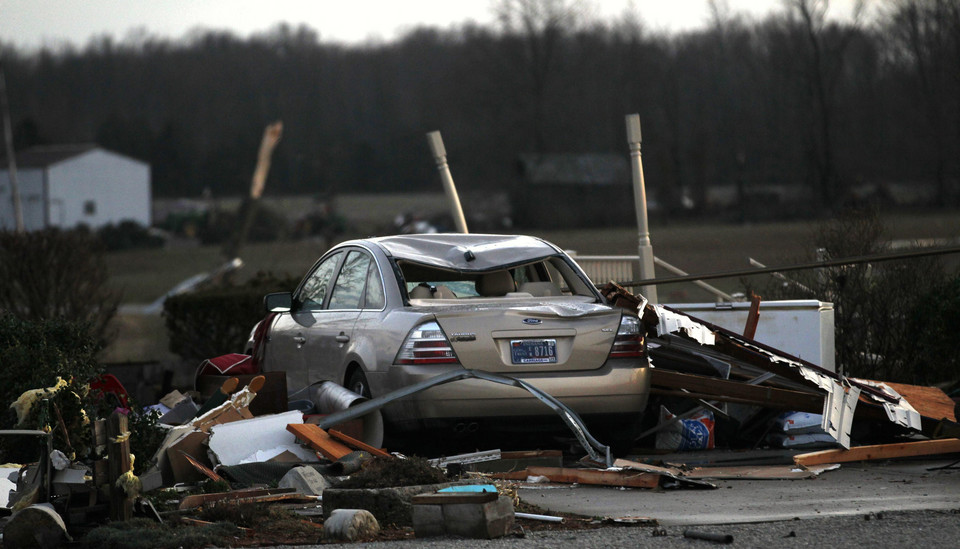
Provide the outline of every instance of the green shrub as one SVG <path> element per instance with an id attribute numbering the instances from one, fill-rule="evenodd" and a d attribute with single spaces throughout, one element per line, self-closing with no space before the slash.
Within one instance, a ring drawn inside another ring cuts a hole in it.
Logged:
<path id="1" fill-rule="evenodd" d="M 100 242 L 83 230 L 67 231 L 47 229 L 28 233 L 0 232 L 0 307 L 0 312 L 5 311 L 25 320 L 36 321 L 62 318 L 66 320 L 89 323 L 90 334 L 103 343 L 108 339 L 107 325 L 116 312 L 120 297 L 108 287 L 108 276 Z"/>
<path id="2" fill-rule="evenodd" d="M 89 431 L 84 424 L 86 385 L 104 371 L 95 357 L 100 349 L 88 323 L 62 320 L 31 321 L 0 313 L 0 401 L 3 407 L 0 417 L 0 428 L 45 429 L 52 430 L 54 437 L 54 447 L 68 453 L 73 450 L 82 455 L 89 442 Z M 33 402 L 20 425 L 16 413 L 10 406 L 26 391 L 57 386 L 58 379 L 64 380 L 63 386 L 47 395 L 48 403 L 38 399 Z M 6 445 L 3 449 L 5 457 L 15 458 L 9 452 L 16 449 Z M 63 429 L 59 428 L 61 417 L 70 439 L 68 445 Z M 16 459 L 2 459 L 1 461 L 19 461 Z"/>
<path id="3" fill-rule="evenodd" d="M 957 339 L 954 332 L 960 325 L 960 275 L 951 280 L 939 286 L 920 298 L 912 311 L 906 327 L 909 335 L 913 339 L 910 353 L 908 367 L 914 376 L 913 383 L 928 385 L 943 382 L 960 382 L 960 355 L 957 351 Z"/>
<path id="4" fill-rule="evenodd" d="M 223 523 L 194 526 L 172 526 L 168 524 L 160 524 L 148 519 L 137 518 L 127 521 L 119 521 L 91 530 L 81 541 L 81 547 L 96 549 L 195 549 L 212 546 L 230 546 L 236 542 L 236 537 L 240 532 L 233 524 Z"/>
<path id="5" fill-rule="evenodd" d="M 188 360 L 200 360 L 225 354 L 242 352 L 252 329 L 265 315 L 263 296 L 268 293 L 293 290 L 299 281 L 288 277 L 276 277 L 267 273 L 260 273 L 244 285 L 216 287 L 196 292 L 172 296 L 166 299 L 163 313 L 169 336 L 171 351 Z"/>

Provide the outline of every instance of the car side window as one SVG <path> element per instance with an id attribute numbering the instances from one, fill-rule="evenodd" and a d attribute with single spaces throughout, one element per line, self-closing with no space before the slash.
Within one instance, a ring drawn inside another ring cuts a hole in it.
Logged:
<path id="1" fill-rule="evenodd" d="M 363 307 L 367 309 L 383 309 L 385 302 L 384 289 L 379 270 L 375 261 L 370 261 L 367 275 L 365 297 Z"/>
<path id="2" fill-rule="evenodd" d="M 334 286 L 328 309 L 359 309 L 361 305 L 361 299 L 364 294 L 364 290 L 371 258 L 368 254 L 355 250 L 349 252 Z"/>
<path id="3" fill-rule="evenodd" d="M 324 300 L 329 290 L 336 269 L 343 252 L 339 252 L 324 260 L 311 274 L 304 283 L 297 297 L 301 310 L 313 311 L 322 309 Z"/>

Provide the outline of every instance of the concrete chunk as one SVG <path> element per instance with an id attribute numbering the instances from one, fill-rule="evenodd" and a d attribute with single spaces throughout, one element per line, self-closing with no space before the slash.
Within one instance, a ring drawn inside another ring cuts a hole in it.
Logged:
<path id="1" fill-rule="evenodd" d="M 305 466 L 299 466 L 292 469 L 285 474 L 278 484 L 278 488 L 292 488 L 301 494 L 318 496 L 322 495 L 323 491 L 332 484 L 313 467 Z"/>
<path id="2" fill-rule="evenodd" d="M 327 540 L 354 541 L 375 535 L 381 530 L 376 518 L 368 511 L 361 509 L 337 509 L 332 512 L 324 522 L 324 536 Z"/>
<path id="3" fill-rule="evenodd" d="M 3 543 L 5 547 L 52 549 L 61 547 L 68 541 L 73 541 L 68 533 L 63 520 L 50 504 L 36 504 L 28 507 L 14 514 L 4 528 L 3 533 Z"/>
<path id="4" fill-rule="evenodd" d="M 493 501 L 480 503 L 415 504 L 413 511 L 413 526 L 417 537 L 430 537 L 444 535 L 450 535 L 478 539 L 491 539 L 501 537 L 507 534 L 514 524 L 514 514 L 513 501 L 508 497 L 502 496 Z"/>

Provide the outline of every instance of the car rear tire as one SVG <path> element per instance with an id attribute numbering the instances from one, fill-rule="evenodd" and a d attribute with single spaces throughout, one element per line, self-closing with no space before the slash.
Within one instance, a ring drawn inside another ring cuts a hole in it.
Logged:
<path id="1" fill-rule="evenodd" d="M 361 395 L 366 398 L 372 398 L 368 382 L 363 372 L 360 368 L 356 368 L 351 373 L 347 380 L 346 387 L 349 390 Z"/>

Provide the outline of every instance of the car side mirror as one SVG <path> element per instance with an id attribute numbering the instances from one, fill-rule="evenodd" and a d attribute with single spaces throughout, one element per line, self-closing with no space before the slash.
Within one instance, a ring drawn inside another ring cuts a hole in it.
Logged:
<path id="1" fill-rule="evenodd" d="M 265 307 L 268 312 L 287 312 L 291 310 L 293 302 L 292 294 L 289 292 L 268 293 L 264 298 L 264 303 Z"/>

